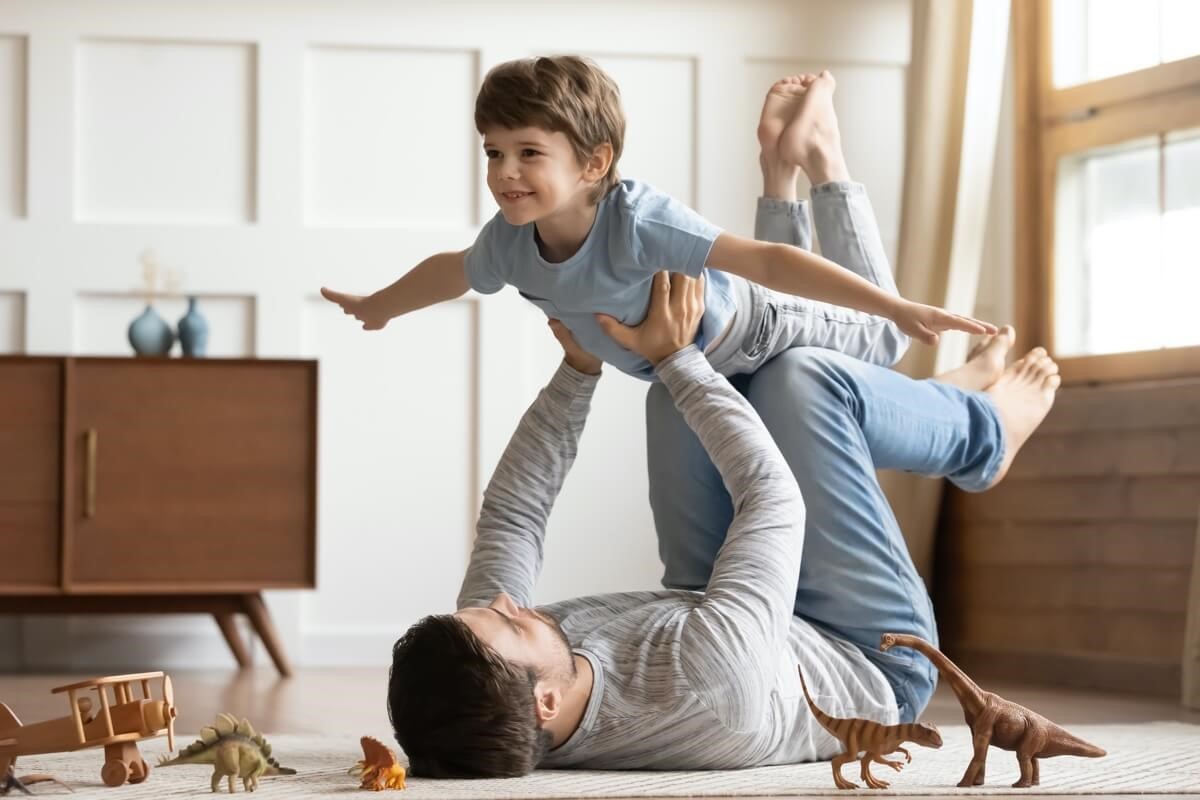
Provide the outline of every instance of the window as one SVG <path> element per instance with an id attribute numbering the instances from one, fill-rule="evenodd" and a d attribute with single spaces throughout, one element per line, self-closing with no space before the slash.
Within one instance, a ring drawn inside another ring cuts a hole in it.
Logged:
<path id="1" fill-rule="evenodd" d="M 1018 136 L 1017 293 L 1019 319 L 1029 338 L 1045 342 L 1061 364 L 1067 382 L 1200 375 L 1200 143 L 1200 3 L 1196 0 L 1014 0 L 1017 71 Z"/>

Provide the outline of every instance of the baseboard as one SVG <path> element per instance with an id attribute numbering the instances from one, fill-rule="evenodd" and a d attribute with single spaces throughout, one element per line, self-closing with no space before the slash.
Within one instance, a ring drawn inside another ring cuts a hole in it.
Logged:
<path id="1" fill-rule="evenodd" d="M 229 669 L 237 666 L 216 625 L 212 624 L 209 631 L 185 631 L 174 633 L 128 629 L 117 635 L 110 630 L 74 628 L 65 636 L 41 635 L 36 627 L 26 631 L 22 670 L 80 672 L 92 674 L 117 674 L 128 671 L 196 669 Z M 250 645 L 251 656 L 255 663 L 268 663 L 256 640 L 250 639 L 243 627 L 243 636 Z"/>
<path id="2" fill-rule="evenodd" d="M 402 634 L 403 630 L 389 631 L 368 630 L 355 632 L 329 631 L 305 632 L 301 640 L 301 650 L 298 661 L 306 666 L 325 667 L 390 665 L 392 649 L 395 641 Z"/>
<path id="3" fill-rule="evenodd" d="M 22 653 L 20 624 L 17 618 L 9 616 L 0 617 L 0 668 L 0 672 L 13 672 L 21 669 L 21 657 Z"/>
<path id="4" fill-rule="evenodd" d="M 175 631 L 164 630 L 159 624 L 147 629 L 131 624 L 116 630 L 112 624 L 90 626 L 85 618 L 48 617 L 28 618 L 22 636 L 16 619 L 3 621 L 14 628 L 11 641 L 21 642 L 21 648 L 0 648 L 0 670 L 17 671 L 76 672 L 94 674 L 115 674 L 128 671 L 198 669 L 235 669 L 236 664 L 216 625 L 209 620 L 208 624 Z M 305 632 L 286 646 L 295 666 L 304 667 L 384 666 L 390 665 L 392 646 L 402 631 L 372 629 L 353 631 L 321 629 Z M 269 657 L 243 617 L 237 623 L 255 665 L 270 667 Z"/>

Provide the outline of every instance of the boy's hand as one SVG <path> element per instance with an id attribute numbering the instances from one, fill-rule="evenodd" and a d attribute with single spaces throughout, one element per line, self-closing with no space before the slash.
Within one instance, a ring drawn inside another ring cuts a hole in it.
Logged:
<path id="1" fill-rule="evenodd" d="M 601 373 L 602 361 L 582 348 L 576 341 L 570 331 L 559 319 L 549 319 L 548 324 L 564 351 L 564 359 L 567 364 L 579 372 L 590 375 L 596 375 Z"/>
<path id="2" fill-rule="evenodd" d="M 646 317 L 637 327 L 625 326 L 613 317 L 597 313 L 596 318 L 602 329 L 621 346 L 642 356 L 656 366 L 664 359 L 693 343 L 704 311 L 704 276 L 694 279 L 682 274 L 663 271 L 653 276 L 652 293 Z"/>
<path id="3" fill-rule="evenodd" d="M 902 300 L 892 318 L 900 329 L 912 338 L 932 346 L 938 342 L 940 332 L 948 330 L 957 330 L 975 334 L 995 334 L 998 329 L 995 325 L 952 313 L 941 308 L 908 301 Z"/>
<path id="4" fill-rule="evenodd" d="M 353 316 L 359 321 L 363 323 L 362 328 L 366 330 L 378 330 L 384 328 L 391 317 L 380 305 L 375 295 L 361 296 L 338 292 L 322 287 L 320 291 L 323 297 L 340 306 L 345 314 Z"/>

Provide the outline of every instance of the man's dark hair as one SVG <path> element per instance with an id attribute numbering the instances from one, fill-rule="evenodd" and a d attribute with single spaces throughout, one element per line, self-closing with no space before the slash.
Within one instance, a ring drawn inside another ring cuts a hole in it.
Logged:
<path id="1" fill-rule="evenodd" d="M 427 616 L 414 625 L 394 644 L 388 689 L 388 711 L 397 742 L 408 757 L 413 776 L 436 778 L 514 777 L 531 773 L 549 748 L 552 734 L 540 727 L 535 708 L 536 671 L 507 661 L 478 638 L 463 621 L 451 615 Z"/>

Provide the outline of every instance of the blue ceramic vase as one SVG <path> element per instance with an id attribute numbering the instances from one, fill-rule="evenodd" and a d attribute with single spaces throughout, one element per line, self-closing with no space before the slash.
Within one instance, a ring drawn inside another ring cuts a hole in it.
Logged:
<path id="1" fill-rule="evenodd" d="M 136 354 L 140 356 L 164 356 L 168 354 L 175 341 L 175 334 L 163 319 L 153 309 L 149 303 L 142 313 L 131 322 L 128 331 L 128 338 Z"/>
<path id="2" fill-rule="evenodd" d="M 209 327 L 206 319 L 197 309 L 197 299 L 189 296 L 187 313 L 178 321 L 178 333 L 184 357 L 202 357 L 206 356 L 209 334 Z"/>

